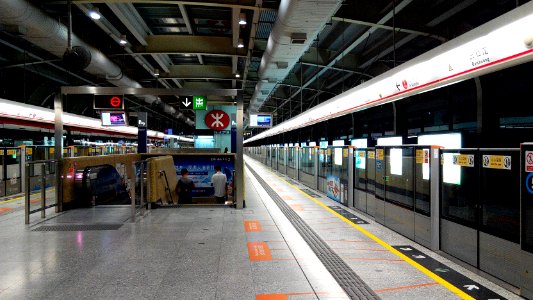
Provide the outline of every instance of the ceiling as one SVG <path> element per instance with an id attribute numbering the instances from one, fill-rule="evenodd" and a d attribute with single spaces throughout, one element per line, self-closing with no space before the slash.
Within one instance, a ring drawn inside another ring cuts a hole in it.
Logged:
<path id="1" fill-rule="evenodd" d="M 80 40 L 96 49 L 120 69 L 120 75 L 100 74 L 87 69 L 79 71 L 68 65 L 46 45 L 28 37 L 28 29 L 0 21 L 0 97 L 41 106 L 52 106 L 52 96 L 59 86 L 88 84 L 111 87 L 125 76 L 144 87 L 158 87 L 196 89 L 242 89 L 245 111 L 253 97 L 263 97 L 255 110 L 273 113 L 277 124 L 331 98 L 505 13 L 528 1 L 518 0 L 359 0 L 297 1 L 306 8 L 299 9 L 287 18 L 319 19 L 315 14 L 327 2 L 331 3 L 333 13 L 315 21 L 317 36 L 307 36 L 303 47 L 297 48 L 282 78 L 270 82 L 270 88 L 260 93 L 256 92 L 256 85 L 270 80 L 262 76 L 261 61 L 269 57 L 268 42 L 281 9 L 290 1 L 272 0 L 149 1 L 87 0 L 72 0 L 72 28 L 75 36 L 74 45 Z M 175 132 L 192 133 L 193 110 L 179 110 L 179 98 L 165 95 L 158 100 L 128 97 L 128 111 L 149 111 L 152 119 L 148 121 L 153 129 L 176 128 Z M 69 13 L 67 1 L 31 0 L 31 4 L 54 20 L 68 26 Z M 81 97 L 72 97 L 66 101 L 66 111 L 94 117 L 91 101 Z M 208 96 L 208 104 L 233 104 L 235 99 L 219 96 Z M 97 7 L 102 16 L 100 20 L 92 20 L 87 13 Z M 0 7 L 6 2 L 24 2 L 28 0 L 0 0 Z M 128 43 L 123 46 L 118 42 L 124 34 Z M 245 18 L 247 25 L 239 25 L 241 15 Z M 54 46 L 66 49 L 67 41 Z M 237 48 L 240 38 L 244 48 Z"/>

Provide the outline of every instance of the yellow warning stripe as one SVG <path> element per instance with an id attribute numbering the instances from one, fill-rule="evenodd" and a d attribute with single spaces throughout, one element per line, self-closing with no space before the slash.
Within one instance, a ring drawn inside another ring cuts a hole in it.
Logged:
<path id="1" fill-rule="evenodd" d="M 304 192 L 297 187 L 291 184 L 276 174 L 268 170 L 270 173 L 290 186 L 306 197 L 313 201 L 342 220 L 361 232 L 394 254 L 401 258 L 414 267 L 426 275 L 442 285 L 463 299 L 468 299 L 474 300 L 475 299 L 447 281 L 431 271 L 410 258 L 397 250 L 385 242 L 366 230 L 360 226 L 351 222 L 351 221 L 334 211 L 318 200 Z"/>
<path id="2" fill-rule="evenodd" d="M 20 196 L 9 200 L 5 200 L 5 201 L 0 200 L 0 205 L 2 204 L 9 203 L 21 200 L 25 198 L 25 196 Z M 40 195 L 40 192 L 35 192 L 37 193 L 32 193 L 31 196 L 36 195 Z M 54 188 L 47 190 L 47 192 L 50 192 L 55 191 L 55 188 Z"/>

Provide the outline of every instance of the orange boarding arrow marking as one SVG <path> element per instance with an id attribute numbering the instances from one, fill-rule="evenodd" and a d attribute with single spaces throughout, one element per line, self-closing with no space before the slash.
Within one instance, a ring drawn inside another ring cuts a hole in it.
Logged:
<path id="1" fill-rule="evenodd" d="M 273 259 L 272 258 L 268 244 L 264 242 L 248 242 L 248 246 L 249 258 L 252 261 L 270 261 Z"/>

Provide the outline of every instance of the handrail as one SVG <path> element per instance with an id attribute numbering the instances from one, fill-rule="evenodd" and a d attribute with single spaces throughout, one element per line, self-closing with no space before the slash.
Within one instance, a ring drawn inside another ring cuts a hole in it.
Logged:
<path id="1" fill-rule="evenodd" d="M 165 170 L 160 170 L 159 173 L 160 177 L 164 176 L 166 184 L 165 190 L 168 191 L 170 199 L 173 202 L 172 192 L 168 183 L 168 179 Z"/>
<path id="2" fill-rule="evenodd" d="M 139 207 L 140 215 L 144 217 L 145 207 L 145 195 L 144 188 L 145 178 L 144 174 L 145 170 L 148 170 L 148 161 L 137 161 L 132 163 L 133 179 L 129 179 L 128 185 L 131 192 L 131 201 L 132 215 L 131 219 L 134 223 L 136 219 L 137 210 L 136 199 L 136 168 L 139 163 L 140 166 L 140 178 L 139 182 L 140 186 L 140 198 Z"/>
<path id="3" fill-rule="evenodd" d="M 41 218 L 45 218 L 46 216 L 45 210 L 48 208 L 54 207 L 59 205 L 59 200 L 56 196 L 56 203 L 46 206 L 46 166 L 52 164 L 53 164 L 57 173 L 58 171 L 57 164 L 57 160 L 41 160 L 37 161 L 25 162 L 25 183 L 24 185 L 26 190 L 25 193 L 25 224 L 30 224 L 30 214 L 32 214 L 41 211 Z M 41 188 L 41 207 L 37 209 L 31 210 L 30 209 L 31 188 L 30 183 L 30 169 L 32 165 L 38 165 L 39 163 L 41 167 L 40 178 L 39 180 Z"/>

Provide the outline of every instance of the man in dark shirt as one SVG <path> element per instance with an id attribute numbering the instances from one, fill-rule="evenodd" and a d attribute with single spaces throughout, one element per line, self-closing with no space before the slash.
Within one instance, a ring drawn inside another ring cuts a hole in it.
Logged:
<path id="1" fill-rule="evenodd" d="M 192 189 L 195 188 L 194 182 L 188 177 L 188 171 L 185 167 L 181 171 L 181 177 L 178 181 L 177 188 L 176 186 L 178 197 L 179 195 L 179 203 L 182 204 L 191 204 L 192 202 Z"/>

